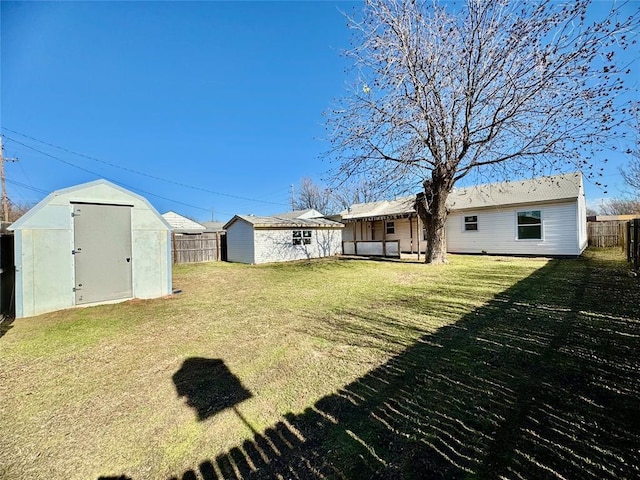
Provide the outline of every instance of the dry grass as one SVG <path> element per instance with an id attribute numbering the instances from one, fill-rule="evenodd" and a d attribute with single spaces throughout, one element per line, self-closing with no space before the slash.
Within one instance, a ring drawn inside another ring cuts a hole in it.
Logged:
<path id="1" fill-rule="evenodd" d="M 223 455 L 287 418 L 301 415 L 315 404 L 414 348 L 417 343 L 440 342 L 433 334 L 486 308 L 499 293 L 511 288 L 548 264 L 547 260 L 452 256 L 450 266 L 434 268 L 412 263 L 330 260 L 259 266 L 216 263 L 181 266 L 174 269 L 174 286 L 184 292 L 170 298 L 70 310 L 17 321 L 0 341 L 0 430 L 3 440 L 0 452 L 0 478 L 96 478 L 102 475 L 125 475 L 135 478 L 164 478 L 181 475 L 208 459 Z M 202 420 L 177 392 L 172 378 L 189 358 L 220 359 L 251 397 Z M 323 454 L 342 447 L 344 440 L 328 435 L 322 441 Z M 520 293 L 524 301 L 534 301 L 541 292 L 532 287 Z M 585 268 L 578 262 L 566 261 L 566 270 Z M 533 283 L 534 287 L 544 290 L 545 284 Z"/>

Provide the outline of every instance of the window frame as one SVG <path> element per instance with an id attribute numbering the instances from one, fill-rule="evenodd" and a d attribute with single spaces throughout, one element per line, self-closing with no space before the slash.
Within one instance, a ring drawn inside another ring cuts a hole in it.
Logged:
<path id="1" fill-rule="evenodd" d="M 543 214 L 542 209 L 534 209 L 530 210 L 516 210 L 515 215 L 515 237 L 516 241 L 541 241 L 544 239 L 543 218 Z M 520 227 L 527 228 L 539 228 L 539 237 L 525 238 L 521 238 L 520 233 Z M 534 214 L 537 212 L 539 216 L 539 223 L 520 223 L 520 214 Z"/>
<path id="2" fill-rule="evenodd" d="M 478 215 L 463 215 L 463 231 L 466 232 L 475 232 L 479 231 L 479 228 Z M 467 228 L 472 225 L 475 225 L 475 228 Z M 467 220 L 469 219 L 476 219 L 474 220 Z"/>
<path id="3" fill-rule="evenodd" d="M 385 223 L 385 229 L 386 235 L 391 235 L 395 234 L 395 221 L 388 221 L 386 222 Z"/>
<path id="4" fill-rule="evenodd" d="M 313 242 L 311 240 L 313 236 L 313 230 L 305 230 L 299 229 L 301 230 L 292 230 L 292 245 L 296 246 L 305 245 L 309 245 Z"/>

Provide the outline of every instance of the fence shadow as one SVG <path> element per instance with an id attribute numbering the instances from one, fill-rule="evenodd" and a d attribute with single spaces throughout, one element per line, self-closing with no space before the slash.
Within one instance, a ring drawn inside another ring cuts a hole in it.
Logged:
<path id="1" fill-rule="evenodd" d="M 340 478 L 405 479 L 418 478 L 502 478 L 517 479 L 560 478 L 603 479 L 636 478 L 640 464 L 640 350 L 637 343 L 640 336 L 640 292 L 634 280 L 610 266 L 577 261 L 550 261 L 547 265 L 450 326 L 424 336 L 400 354 L 298 414 L 286 414 L 276 424 L 225 453 L 210 458 L 171 479 L 189 479 Z M 380 330 L 374 324 L 362 337 Z"/>
<path id="2" fill-rule="evenodd" d="M 606 276 L 608 269 L 577 268 L 575 263 L 554 261 L 454 324 L 425 337 L 396 357 L 299 414 L 288 414 L 270 428 L 228 452 L 209 460 L 173 479 L 336 478 L 490 478 L 575 478 L 594 479 L 634 478 L 640 465 L 640 382 L 638 376 L 640 323 L 637 306 L 640 299 L 638 289 L 626 289 L 622 277 L 590 281 L 591 272 Z"/>

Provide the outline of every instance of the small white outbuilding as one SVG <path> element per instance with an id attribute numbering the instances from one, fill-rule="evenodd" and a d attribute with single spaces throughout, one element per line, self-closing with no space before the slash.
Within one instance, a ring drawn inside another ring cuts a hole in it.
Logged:
<path id="1" fill-rule="evenodd" d="M 170 294 L 172 290 L 172 274 L 170 226 L 145 198 L 105 180 L 98 180 L 52 192 L 10 227 L 15 233 L 15 311 L 17 319 L 81 305 L 107 303 L 135 298 L 150 299 Z"/>
<path id="2" fill-rule="evenodd" d="M 227 261 L 234 262 L 256 264 L 326 257 L 340 254 L 342 250 L 342 232 L 343 224 L 322 218 L 301 218 L 261 217 L 249 215 L 235 215 L 225 226 L 227 242 Z"/>

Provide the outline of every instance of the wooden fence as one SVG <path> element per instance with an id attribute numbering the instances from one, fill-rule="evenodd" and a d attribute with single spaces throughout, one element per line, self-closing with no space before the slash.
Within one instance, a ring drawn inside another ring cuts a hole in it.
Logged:
<path id="1" fill-rule="evenodd" d="M 587 225 L 588 245 L 595 247 L 607 247 L 624 246 L 625 228 L 627 222 L 619 221 L 607 221 L 603 222 L 588 222 Z"/>
<path id="2" fill-rule="evenodd" d="M 640 269 L 640 219 L 636 219 L 626 223 L 626 243 L 625 241 L 626 248 L 627 260 L 632 263 L 632 268 L 638 272 Z"/>
<path id="3" fill-rule="evenodd" d="M 205 262 L 226 260 L 226 238 L 224 232 L 216 232 L 214 233 L 206 233 L 194 235 L 178 234 L 172 234 L 172 241 L 173 263 L 186 263 Z"/>

